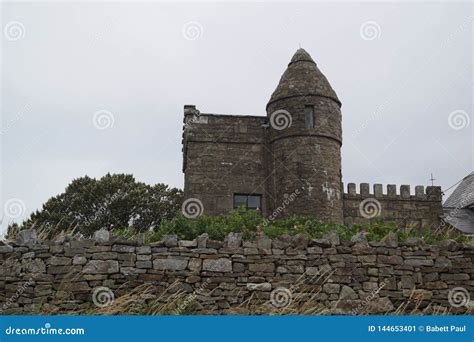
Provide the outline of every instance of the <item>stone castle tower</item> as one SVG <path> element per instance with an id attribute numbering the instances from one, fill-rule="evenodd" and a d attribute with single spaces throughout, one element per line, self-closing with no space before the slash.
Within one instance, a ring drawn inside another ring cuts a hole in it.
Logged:
<path id="1" fill-rule="evenodd" d="M 305 50 L 299 49 L 295 53 L 282 76 L 266 107 L 267 116 L 241 115 L 229 115 L 202 113 L 193 105 L 185 105 L 184 110 L 183 143 L 183 171 L 185 175 L 185 204 L 192 203 L 193 212 L 190 216 L 195 217 L 195 211 L 209 215 L 225 214 L 240 206 L 259 210 L 264 217 L 271 219 L 280 218 L 294 214 L 312 216 L 324 222 L 347 223 L 363 223 L 381 214 L 387 219 L 418 227 L 439 223 L 442 212 L 440 188 L 417 186 L 415 196 L 410 195 L 410 186 L 402 185 L 398 195 L 395 185 L 388 185 L 386 195 L 382 190 L 382 185 L 376 183 L 372 194 L 367 183 L 362 183 L 358 194 L 354 183 L 349 183 L 347 194 L 343 189 L 341 167 L 342 126 L 341 103 L 327 79 L 321 72 L 312 58 Z M 362 208 L 368 201 L 370 206 L 368 215 Z"/>
<path id="2" fill-rule="evenodd" d="M 287 212 L 309 215 L 314 215 L 324 221 L 343 222 L 343 209 L 341 171 L 341 154 L 342 136 L 340 102 L 331 86 L 309 54 L 300 48 L 294 55 L 266 107 L 270 126 L 267 131 L 270 156 L 269 174 L 272 179 L 269 186 L 273 207 L 278 207 L 288 195 L 294 192 L 296 187 L 300 188 L 301 195 L 297 196 L 287 207 Z M 285 114 L 291 119 L 291 125 L 282 129 L 278 124 L 278 118 L 282 119 Z"/>

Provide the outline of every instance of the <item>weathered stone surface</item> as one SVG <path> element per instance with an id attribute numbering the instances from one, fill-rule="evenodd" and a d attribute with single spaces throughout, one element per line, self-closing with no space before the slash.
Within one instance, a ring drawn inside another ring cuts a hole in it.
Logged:
<path id="1" fill-rule="evenodd" d="M 272 285 L 269 283 L 248 283 L 246 286 L 249 291 L 271 291 Z"/>
<path id="2" fill-rule="evenodd" d="M 242 233 L 236 233 L 230 232 L 225 238 L 224 242 L 227 247 L 232 248 L 237 248 L 241 246 L 242 242 Z"/>
<path id="3" fill-rule="evenodd" d="M 91 260 L 84 266 L 83 273 L 90 274 L 105 274 L 118 273 L 119 271 L 119 265 L 118 261 L 112 260 Z"/>
<path id="4" fill-rule="evenodd" d="M 429 259 L 406 259 L 405 261 L 405 265 L 408 265 L 416 267 L 425 266 L 433 266 L 434 264 L 433 260 Z"/>
<path id="5" fill-rule="evenodd" d="M 340 243 L 340 239 L 338 233 L 334 231 L 334 232 L 329 233 L 326 237 L 327 240 L 329 240 L 332 246 L 338 246 Z"/>
<path id="6" fill-rule="evenodd" d="M 380 242 L 382 246 L 393 248 L 399 247 L 398 246 L 398 236 L 396 233 L 392 232 L 391 232 L 385 236 L 386 237 L 382 238 Z"/>
<path id="7" fill-rule="evenodd" d="M 195 240 L 188 241 L 184 240 L 180 240 L 178 243 L 179 247 L 194 248 L 198 247 L 197 246 L 197 241 Z"/>
<path id="8" fill-rule="evenodd" d="M 329 294 L 339 294 L 340 289 L 340 285 L 338 284 L 328 283 L 323 285 L 323 291 Z"/>
<path id="9" fill-rule="evenodd" d="M 346 285 L 342 285 L 342 286 L 339 297 L 340 299 L 349 300 L 354 300 L 358 298 L 358 296 L 356 292 L 350 287 Z"/>
<path id="10" fill-rule="evenodd" d="M 300 234 L 296 234 L 293 238 L 292 245 L 292 247 L 297 250 L 302 250 L 307 248 L 309 243 L 309 239 L 307 235 L 302 233 L 298 233 Z"/>
<path id="11" fill-rule="evenodd" d="M 87 263 L 87 261 L 86 257 L 80 256 L 75 256 L 73 259 L 73 264 L 76 265 L 83 265 Z"/>
<path id="12" fill-rule="evenodd" d="M 203 270 L 207 271 L 218 272 L 232 272 L 232 262 L 230 259 L 224 258 L 221 258 L 217 259 L 205 259 L 203 262 Z"/>
<path id="13" fill-rule="evenodd" d="M 136 264 L 136 268 L 139 269 L 151 269 L 152 267 L 152 262 L 150 261 L 137 261 Z"/>
<path id="14" fill-rule="evenodd" d="M 74 302 L 76 310 L 90 302 L 91 289 L 100 286 L 106 286 L 118 291 L 115 295 L 125 294 L 144 283 L 153 283 L 158 293 L 163 294 L 181 291 L 196 294 L 197 313 L 211 308 L 225 314 L 228 307 L 236 308 L 251 297 L 254 291 L 261 291 L 252 300 L 269 301 L 271 289 L 284 286 L 303 298 L 313 297 L 322 308 L 335 308 L 331 313 L 371 313 L 386 314 L 395 306 L 408 302 L 419 303 L 422 309 L 429 304 L 452 310 L 447 299 L 449 290 L 456 287 L 468 288 L 474 284 L 473 251 L 470 246 L 461 244 L 453 251 L 441 248 L 437 245 L 425 245 L 390 247 L 384 243 L 374 241 L 360 249 L 348 241 L 342 241 L 336 246 L 321 247 L 311 243 L 306 249 L 298 250 L 289 246 L 286 250 L 274 248 L 267 251 L 258 247 L 258 241 L 244 241 L 240 247 L 215 249 L 207 248 L 187 248 L 178 242 L 178 247 L 156 247 L 130 245 L 121 241 L 114 244 L 134 247 L 134 252 L 112 252 L 113 244 L 95 245 L 93 240 L 66 241 L 64 247 L 47 242 L 28 246 L 13 245 L 11 255 L 0 254 L 0 272 L 5 280 L 0 279 L 0 287 L 7 298 L 13 296 L 18 288 L 31 279 L 33 283 L 27 286 L 25 291 L 15 303 L 16 307 L 27 313 L 30 304 L 60 305 L 64 309 L 63 303 Z M 465 313 L 468 308 L 456 308 L 453 313 Z M 51 302 L 58 298 L 68 298 L 63 301 Z M 244 249 L 250 250 L 255 253 L 245 254 Z M 170 284 L 175 284 L 174 290 L 169 289 Z M 365 303 L 374 300 L 374 305 Z M 0 243 L 0 247 L 6 247 L 5 243 Z M 220 246 L 213 241 L 212 246 Z"/>
<path id="15" fill-rule="evenodd" d="M 323 248 L 331 247 L 332 245 L 331 241 L 327 239 L 312 239 L 311 241 L 311 245 L 316 246 L 322 247 Z"/>
<path id="16" fill-rule="evenodd" d="M 351 242 L 358 244 L 368 244 L 367 237 L 365 232 L 358 232 L 351 238 Z"/>
<path id="17" fill-rule="evenodd" d="M 403 258 L 397 255 L 378 255 L 377 258 L 377 262 L 380 264 L 399 265 L 402 265 L 403 263 Z"/>
<path id="18" fill-rule="evenodd" d="M 64 257 L 54 256 L 48 260 L 48 264 L 57 266 L 58 265 L 68 265 L 72 264 L 72 259 L 68 257 Z"/>
<path id="19" fill-rule="evenodd" d="M 194 271 L 200 271 L 202 266 L 202 260 L 197 258 L 191 258 L 188 265 L 189 270 Z"/>
<path id="20" fill-rule="evenodd" d="M 270 272 L 274 272 L 275 266 L 273 263 L 258 263 L 254 264 L 249 264 L 249 270 L 252 272 L 260 272 L 265 273 Z"/>
<path id="21" fill-rule="evenodd" d="M 460 244 L 454 240 L 443 240 L 438 244 L 441 249 L 451 251 L 449 252 L 453 252 L 459 250 L 460 246 Z"/>
<path id="22" fill-rule="evenodd" d="M 16 243 L 21 246 L 26 246 L 33 245 L 37 243 L 37 234 L 35 230 L 33 229 L 22 229 L 17 233 L 16 238 Z"/>
<path id="23" fill-rule="evenodd" d="M 197 247 L 200 248 L 207 248 L 207 242 L 209 239 L 208 235 L 209 234 L 205 233 L 197 237 Z"/>
<path id="24" fill-rule="evenodd" d="M 292 238 L 290 235 L 286 234 L 283 235 L 277 238 L 272 240 L 273 248 L 276 249 L 284 249 L 288 248 L 291 244 L 292 242 Z"/>
<path id="25" fill-rule="evenodd" d="M 0 253 L 9 253 L 13 252 L 13 247 L 9 245 L 3 245 L 1 246 L 0 247 Z"/>
<path id="26" fill-rule="evenodd" d="M 113 244 L 112 250 L 113 252 L 124 253 L 131 253 L 135 252 L 135 248 L 134 246 L 124 245 L 115 244 L 114 246 Z"/>
<path id="27" fill-rule="evenodd" d="M 98 243 L 105 243 L 109 241 L 110 239 L 110 233 L 107 229 L 103 228 L 101 228 L 101 229 L 94 232 L 93 239 Z"/>
<path id="28" fill-rule="evenodd" d="M 188 260 L 187 259 L 175 258 L 168 258 L 166 259 L 155 259 L 153 262 L 153 267 L 154 269 L 165 270 L 171 270 L 175 271 L 182 270 L 186 269 L 186 268 L 188 264 Z"/>
<path id="29" fill-rule="evenodd" d="M 233 272 L 240 273 L 244 272 L 245 270 L 245 265 L 241 263 L 234 262 L 233 265 Z"/>
<path id="30" fill-rule="evenodd" d="M 172 247 L 176 247 L 178 246 L 178 242 L 177 237 L 176 235 L 165 235 L 163 239 L 164 245 L 169 248 Z"/>
<path id="31" fill-rule="evenodd" d="M 257 240 L 257 247 L 260 252 L 266 254 L 271 254 L 272 242 L 272 240 L 267 237 L 263 236 L 265 237 L 259 237 Z"/>
<path id="32" fill-rule="evenodd" d="M 151 247 L 149 246 L 139 246 L 141 247 L 136 247 L 136 253 L 139 254 L 151 254 Z"/>

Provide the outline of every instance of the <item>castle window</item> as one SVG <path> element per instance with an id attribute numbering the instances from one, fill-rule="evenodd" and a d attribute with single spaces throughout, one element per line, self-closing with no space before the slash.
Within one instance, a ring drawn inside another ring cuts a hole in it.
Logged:
<path id="1" fill-rule="evenodd" d="M 261 195 L 249 194 L 234 194 L 234 208 L 237 208 L 242 206 L 248 209 L 261 209 Z"/>
<path id="2" fill-rule="evenodd" d="M 310 105 L 305 105 L 304 111 L 305 117 L 305 127 L 308 128 L 314 128 L 314 106 Z"/>

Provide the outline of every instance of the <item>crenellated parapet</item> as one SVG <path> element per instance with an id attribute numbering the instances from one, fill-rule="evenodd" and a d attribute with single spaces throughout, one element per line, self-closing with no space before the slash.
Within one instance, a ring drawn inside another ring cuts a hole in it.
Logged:
<path id="1" fill-rule="evenodd" d="M 371 197 L 383 199 L 404 200 L 415 200 L 438 201 L 442 201 L 442 194 L 441 187 L 437 186 L 427 186 L 427 187 L 420 185 L 414 187 L 414 192 L 411 191 L 410 185 L 401 185 L 398 192 L 397 189 L 397 185 L 391 184 L 387 184 L 385 193 L 382 184 L 374 184 L 371 191 L 369 183 L 360 183 L 359 190 L 357 193 L 356 184 L 354 183 L 347 183 L 347 192 L 344 193 L 344 198 L 366 198 Z"/>
<path id="2" fill-rule="evenodd" d="M 356 183 L 348 183 L 347 190 L 343 195 L 344 207 L 344 224 L 357 224 L 366 223 L 378 218 L 382 218 L 386 221 L 393 221 L 403 228 L 407 227 L 414 228 L 437 228 L 441 223 L 441 218 L 443 213 L 442 206 L 442 194 L 441 187 L 437 186 L 415 186 L 413 193 L 409 185 L 402 185 L 398 188 L 393 184 L 387 185 L 385 193 L 383 184 L 373 184 L 372 191 L 369 183 L 361 183 L 357 192 Z"/>

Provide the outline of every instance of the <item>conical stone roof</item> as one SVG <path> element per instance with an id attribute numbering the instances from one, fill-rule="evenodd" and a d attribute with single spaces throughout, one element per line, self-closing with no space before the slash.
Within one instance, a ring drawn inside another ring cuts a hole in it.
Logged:
<path id="1" fill-rule="evenodd" d="M 320 96 L 330 98 L 337 102 L 340 105 L 342 105 L 327 79 L 321 72 L 312 58 L 304 49 L 300 48 L 296 52 L 288 65 L 288 67 L 282 76 L 276 89 L 273 93 L 267 106 L 276 101 L 286 98 L 298 96 Z"/>

